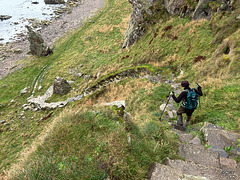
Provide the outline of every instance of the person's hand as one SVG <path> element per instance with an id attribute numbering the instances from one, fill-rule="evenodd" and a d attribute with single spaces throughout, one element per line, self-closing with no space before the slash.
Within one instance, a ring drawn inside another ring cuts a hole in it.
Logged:
<path id="1" fill-rule="evenodd" d="M 200 89 L 201 87 L 197 82 L 196 84 Z"/>
<path id="2" fill-rule="evenodd" d="M 171 93 L 170 91 L 170 96 L 173 96 L 174 95 L 174 91 L 172 91 Z"/>

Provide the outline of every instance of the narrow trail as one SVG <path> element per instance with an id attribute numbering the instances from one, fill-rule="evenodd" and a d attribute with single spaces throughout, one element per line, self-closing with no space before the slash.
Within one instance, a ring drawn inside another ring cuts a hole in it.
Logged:
<path id="1" fill-rule="evenodd" d="M 169 123 L 172 127 L 172 131 L 178 135 L 179 141 L 177 152 L 179 156 L 185 160 L 179 159 L 168 159 L 165 164 L 153 163 L 153 164 L 149 173 L 149 180 L 170 180 L 174 179 L 185 180 L 191 180 L 195 179 L 200 180 L 240 180 L 240 164 L 233 158 L 240 155 L 240 148 L 236 146 L 237 141 L 240 137 L 240 135 L 237 133 L 225 130 L 224 128 L 207 122 L 205 122 L 202 128 L 193 130 L 197 134 L 202 134 L 202 141 L 198 135 L 194 136 L 193 134 L 186 132 L 186 128 L 184 127 L 177 126 L 176 123 L 170 120 L 175 115 L 176 117 L 176 109 L 172 100 L 171 100 L 167 106 L 165 116 L 166 119 L 168 119 Z M 179 88 L 176 83 L 171 83 L 172 86 L 178 94 L 180 93 Z M 230 153 L 226 151 L 225 147 L 231 147 L 233 148 Z M 161 105 L 160 109 L 163 110 L 167 103 Z M 210 147 L 209 149 L 204 145 L 208 145 Z"/>
<path id="2" fill-rule="evenodd" d="M 127 78 L 136 78 L 149 79 L 152 81 L 161 81 L 161 79 L 159 75 L 155 76 L 151 76 L 151 72 L 148 69 L 140 67 L 136 67 L 135 69 L 131 69 L 124 70 L 118 73 L 112 74 L 92 85 L 84 90 L 81 94 L 77 95 L 78 96 L 71 97 L 63 101 L 53 102 L 50 103 L 46 102 L 52 95 L 53 93 L 53 85 L 49 87 L 49 88 L 43 96 L 33 97 L 34 93 L 37 88 L 37 86 L 39 90 L 40 86 L 41 85 L 38 86 L 38 82 L 40 80 L 40 76 L 36 77 L 32 86 L 34 87 L 33 90 L 32 95 L 27 100 L 29 104 L 29 106 L 28 104 L 29 109 L 41 110 L 42 109 L 49 110 L 54 109 L 59 107 L 63 107 L 67 105 L 67 103 L 76 101 L 80 100 L 84 97 L 89 95 L 95 92 L 101 88 L 110 84 L 124 79 Z M 46 69 L 45 66 L 44 69 Z"/>

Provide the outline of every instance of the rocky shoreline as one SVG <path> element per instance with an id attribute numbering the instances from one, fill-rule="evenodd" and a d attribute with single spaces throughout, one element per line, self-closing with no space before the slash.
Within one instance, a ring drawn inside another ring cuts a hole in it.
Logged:
<path id="1" fill-rule="evenodd" d="M 105 0 L 88 0 L 86 1 L 81 1 L 84 2 L 80 4 L 76 7 L 73 7 L 72 12 L 63 14 L 60 18 L 56 18 L 52 23 L 46 26 L 39 31 L 48 46 L 52 47 L 55 41 L 59 38 L 65 33 L 70 30 L 74 30 L 82 26 L 84 21 L 95 13 L 99 9 L 103 8 Z M 17 69 L 21 68 L 21 66 L 16 64 L 18 61 L 28 56 L 29 48 L 29 43 L 26 36 L 22 36 L 19 40 L 9 43 L 5 45 L 0 45 L 0 79 L 1 79 Z"/>

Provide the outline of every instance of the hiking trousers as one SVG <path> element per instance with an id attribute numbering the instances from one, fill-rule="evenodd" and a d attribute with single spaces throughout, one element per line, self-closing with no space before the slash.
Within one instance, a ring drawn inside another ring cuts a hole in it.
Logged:
<path id="1" fill-rule="evenodd" d="M 185 114 L 186 112 L 187 116 L 191 116 L 194 111 L 194 109 L 190 110 L 185 108 L 182 106 L 180 106 L 177 111 L 177 115 L 182 115 L 184 112 Z"/>

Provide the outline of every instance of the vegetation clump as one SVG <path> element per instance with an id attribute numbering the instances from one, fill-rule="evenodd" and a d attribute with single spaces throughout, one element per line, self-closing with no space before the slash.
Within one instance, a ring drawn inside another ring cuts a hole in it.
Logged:
<path id="1" fill-rule="evenodd" d="M 80 179 L 107 179 L 142 179 L 147 178 L 148 169 L 153 162 L 164 163 L 168 158 L 173 159 L 180 158 L 176 155 L 177 143 L 177 137 L 169 125 L 169 120 L 164 117 L 160 123 L 159 118 L 161 112 L 158 107 L 165 102 L 170 91 L 174 90 L 170 83 L 173 81 L 178 82 L 188 79 L 192 87 L 196 81 L 202 85 L 204 95 L 201 99 L 201 109 L 196 111 L 186 130 L 199 129 L 206 121 L 239 133 L 239 116 L 240 106 L 239 101 L 240 83 L 239 79 L 240 33 L 236 18 L 240 13 L 240 7 L 237 3 L 233 4 L 235 10 L 231 13 L 225 12 L 215 12 L 210 22 L 204 19 L 192 21 L 188 18 L 181 18 L 177 16 L 170 16 L 160 9 L 160 15 L 153 23 L 149 23 L 146 32 L 138 42 L 129 48 L 122 50 L 123 37 L 127 27 L 132 8 L 128 1 L 120 0 L 108 0 L 105 8 L 96 16 L 88 20 L 79 30 L 72 32 L 61 38 L 54 45 L 54 54 L 47 57 L 31 57 L 24 61 L 25 67 L 0 80 L 0 118 L 1 122 L 0 127 L 1 148 L 0 161 L 0 175 L 14 165 L 22 157 L 21 153 L 35 143 L 39 141 L 38 145 L 32 149 L 31 153 L 25 156 L 16 169 L 17 173 L 13 179 Z M 34 88 L 34 84 L 39 81 L 39 77 L 43 77 L 41 81 L 41 88 L 36 88 L 34 96 L 42 96 L 52 84 L 53 80 L 57 75 L 74 82 L 71 85 L 72 89 L 67 96 L 52 96 L 51 101 L 63 98 L 73 97 L 89 90 L 100 89 L 78 101 L 69 103 L 65 108 L 52 111 L 41 111 L 27 110 L 23 112 L 23 106 L 26 102 L 26 98 L 31 93 L 21 96 L 20 91 L 26 87 Z M 116 107 L 108 108 L 99 106 L 100 104 L 120 100 L 126 100 L 126 110 L 131 116 L 127 123 L 123 123 L 123 110 Z M 162 81 L 155 82 L 137 76 L 144 73 L 158 77 Z M 91 78 L 86 78 L 72 74 L 68 69 L 77 69 L 81 73 Z M 195 7 L 196 1 L 186 1 L 190 7 Z M 128 74 L 135 74 L 137 78 L 127 78 Z M 118 77 L 124 77 L 115 81 L 111 80 Z M 231 147 L 226 147 L 226 151 L 230 151 Z M 212 8 L 213 4 L 208 4 Z"/>

